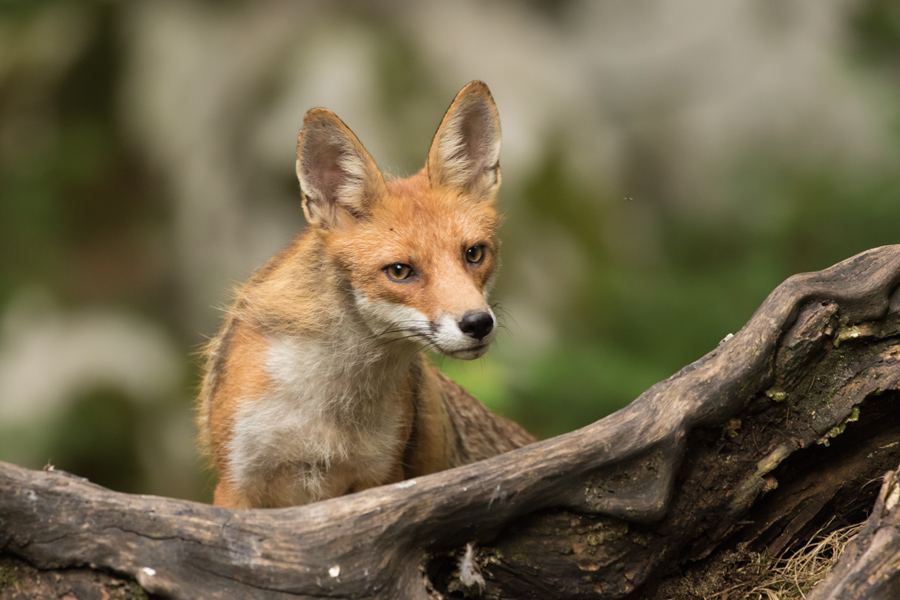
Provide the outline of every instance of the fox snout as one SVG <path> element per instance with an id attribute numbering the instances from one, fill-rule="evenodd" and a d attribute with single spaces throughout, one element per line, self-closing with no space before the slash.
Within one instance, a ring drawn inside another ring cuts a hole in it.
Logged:
<path id="1" fill-rule="evenodd" d="M 466 335 L 480 341 L 490 334 L 494 327 L 494 316 L 487 312 L 468 311 L 457 324 L 460 330 Z"/>
<path id="2" fill-rule="evenodd" d="M 491 312 L 481 311 L 468 311 L 454 324 L 457 331 L 462 333 L 462 336 L 451 336 L 454 338 L 451 343 L 444 346 L 439 345 L 441 353 L 456 358 L 469 360 L 481 357 L 487 350 L 494 337 L 495 331 L 495 317 Z"/>
<path id="3" fill-rule="evenodd" d="M 496 322 L 494 314 L 488 310 L 468 310 L 461 317 L 448 315 L 431 324 L 431 335 L 428 336 L 431 347 L 444 355 L 459 359 L 469 360 L 481 357 L 487 350 L 495 336 L 496 330 L 495 326 Z"/>

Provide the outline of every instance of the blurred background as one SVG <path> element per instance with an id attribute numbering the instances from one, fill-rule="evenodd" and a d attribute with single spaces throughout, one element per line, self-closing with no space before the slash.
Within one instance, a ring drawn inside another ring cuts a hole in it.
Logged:
<path id="1" fill-rule="evenodd" d="M 616 410 L 741 328 L 770 291 L 791 274 L 824 268 L 868 248 L 900 241 L 900 4 L 892 0 L 643 0 L 296 2 L 67 2 L 2 0 L 0 15 L 0 459 L 34 468 L 50 463 L 117 490 L 209 500 L 212 486 L 193 445 L 192 405 L 199 379 L 198 349 L 216 332 L 232 289 L 304 227 L 294 170 L 296 135 L 306 109 L 325 105 L 344 119 L 387 173 L 406 176 L 421 168 L 433 133 L 453 95 L 469 80 L 484 79 L 492 89 L 503 121 L 503 268 L 496 290 L 506 328 L 486 357 L 473 363 L 436 359 L 442 368 L 497 410 L 545 438 L 575 429 Z"/>

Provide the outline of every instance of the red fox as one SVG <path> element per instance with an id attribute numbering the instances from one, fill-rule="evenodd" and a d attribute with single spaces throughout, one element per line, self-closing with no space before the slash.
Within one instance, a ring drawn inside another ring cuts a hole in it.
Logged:
<path id="1" fill-rule="evenodd" d="M 429 363 L 425 349 L 462 360 L 482 357 L 496 335 L 496 318 L 486 300 L 498 266 L 497 213 L 494 203 L 501 180 L 499 158 L 501 135 L 498 111 L 487 85 L 476 80 L 459 92 L 440 123 L 422 170 L 407 179 L 386 179 L 351 130 L 330 111 L 317 107 L 306 114 L 299 134 L 296 166 L 308 228 L 291 246 L 273 258 L 239 290 L 223 326 L 206 350 L 206 370 L 198 403 L 200 439 L 220 477 L 214 495 L 214 504 L 229 507 L 282 507 L 313 502 L 470 463 L 535 441 L 515 423 L 495 415 Z"/>

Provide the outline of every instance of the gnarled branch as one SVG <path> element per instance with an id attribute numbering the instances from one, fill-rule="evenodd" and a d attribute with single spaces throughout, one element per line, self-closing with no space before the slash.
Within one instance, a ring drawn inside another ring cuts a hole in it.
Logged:
<path id="1" fill-rule="evenodd" d="M 775 290 L 742 330 L 704 357 L 650 389 L 628 407 L 588 427 L 472 465 L 307 506 L 274 510 L 227 510 L 174 499 L 118 494 L 60 472 L 38 472 L 0 464 L 0 549 L 42 568 L 94 565 L 133 577 L 151 592 L 179 598 L 271 598 L 290 597 L 421 598 L 449 596 L 462 584 L 453 575 L 462 549 L 475 541 L 466 571 L 481 571 L 487 597 L 623 597 L 639 589 L 649 595 L 664 575 L 730 545 L 757 545 L 783 550 L 832 512 L 848 516 L 866 508 L 865 481 L 900 462 L 900 418 L 894 401 L 900 400 L 900 245 L 870 250 L 821 272 L 793 276 Z"/>

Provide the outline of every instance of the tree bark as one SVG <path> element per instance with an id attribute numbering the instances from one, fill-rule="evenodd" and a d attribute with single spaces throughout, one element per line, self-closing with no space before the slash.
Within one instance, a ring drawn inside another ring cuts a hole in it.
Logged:
<path id="1" fill-rule="evenodd" d="M 849 544 L 829 576 L 817 585 L 807 600 L 894 600 L 900 597 L 900 478 L 899 469 L 887 473 L 871 515 L 854 541 Z"/>
<path id="2" fill-rule="evenodd" d="M 791 277 L 771 294 L 743 329 L 701 359 L 653 387 L 625 409 L 582 429 L 468 466 L 303 507 L 272 510 L 228 510 L 175 499 L 119 494 L 62 472 L 38 472 L 0 463 L 0 550 L 44 570 L 88 566 L 133 578 L 153 594 L 178 598 L 442 598 L 480 595 L 487 598 L 640 598 L 663 594 L 669 575 L 702 566 L 715 555 L 734 549 L 767 549 L 771 555 L 786 550 L 829 522 L 862 521 L 878 490 L 871 482 L 900 461 L 900 245 L 872 249 L 823 271 Z"/>

